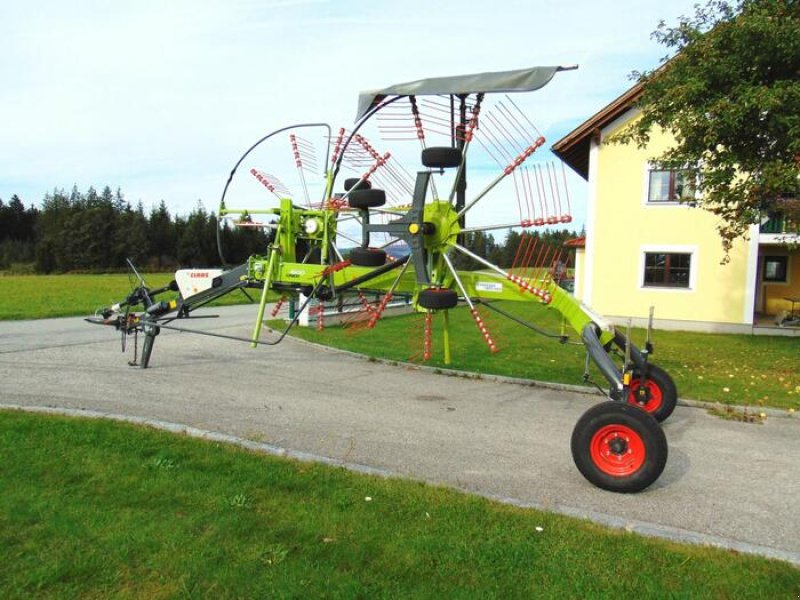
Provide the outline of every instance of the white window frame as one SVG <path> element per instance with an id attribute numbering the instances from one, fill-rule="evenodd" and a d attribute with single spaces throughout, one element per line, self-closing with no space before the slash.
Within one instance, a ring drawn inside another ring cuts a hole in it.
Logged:
<path id="1" fill-rule="evenodd" d="M 653 171 L 674 171 L 682 169 L 666 169 L 658 167 L 656 163 L 648 161 L 644 165 L 644 169 L 642 189 L 642 198 L 641 202 L 643 206 L 650 207 L 669 207 L 673 208 L 678 207 L 687 208 L 693 208 L 700 199 L 700 195 L 696 184 L 695 188 L 694 201 L 655 201 L 651 202 L 649 199 L 650 183 L 650 173 Z"/>
<path id="2" fill-rule="evenodd" d="M 776 286 L 789 286 L 791 283 L 791 262 L 792 256 L 788 254 L 765 254 L 761 256 L 761 282 L 763 285 Z M 774 281 L 765 279 L 765 265 L 767 256 L 774 257 L 786 257 L 786 279 L 783 281 Z"/>
<path id="3" fill-rule="evenodd" d="M 638 279 L 637 286 L 639 290 L 643 291 L 663 293 L 691 293 L 696 291 L 698 264 L 699 256 L 698 247 L 693 245 L 645 245 L 640 247 L 640 255 L 639 268 L 637 274 Z M 646 261 L 646 253 L 657 253 L 670 254 L 677 253 L 690 255 L 689 283 L 689 287 L 651 286 L 644 285 L 644 280 Z"/>

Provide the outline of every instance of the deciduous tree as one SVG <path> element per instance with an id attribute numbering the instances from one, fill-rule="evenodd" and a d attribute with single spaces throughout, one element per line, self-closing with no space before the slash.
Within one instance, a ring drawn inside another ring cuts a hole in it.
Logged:
<path id="1" fill-rule="evenodd" d="M 652 36 L 672 52 L 656 70 L 634 74 L 642 85 L 640 101 L 641 117 L 619 140 L 646 146 L 653 131 L 659 128 L 672 134 L 677 143 L 662 155 L 653 158 L 668 168 L 689 168 L 695 170 L 701 206 L 721 217 L 719 229 L 726 253 L 735 239 L 744 235 L 751 224 L 757 223 L 771 212 L 798 214 L 796 200 L 800 195 L 800 2 L 796 0 L 711 0 L 704 6 L 696 6 L 694 17 L 681 19 L 675 27 L 662 22 Z"/>

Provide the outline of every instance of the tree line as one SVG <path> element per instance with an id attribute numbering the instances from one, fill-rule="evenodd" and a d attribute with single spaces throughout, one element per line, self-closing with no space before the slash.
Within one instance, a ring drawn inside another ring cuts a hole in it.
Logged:
<path id="1" fill-rule="evenodd" d="M 217 266 L 221 264 L 216 241 L 217 217 L 206 211 L 200 202 L 188 216 L 171 215 L 163 200 L 147 214 L 140 200 L 134 208 L 118 188 L 114 193 L 107 185 L 99 194 L 92 186 L 83 194 L 74 187 L 68 195 L 64 190 L 55 190 L 45 196 L 39 208 L 32 205 L 26 208 L 18 196 L 14 195 L 7 204 L 0 198 L 0 269 L 32 271 L 37 273 L 98 272 L 124 269 L 127 257 L 144 270 L 167 271 L 180 267 Z M 235 264 L 243 263 L 249 255 L 264 252 L 268 242 L 265 233 L 255 228 L 231 228 L 225 223 L 222 230 L 222 240 L 226 261 Z"/>
<path id="2" fill-rule="evenodd" d="M 15 194 L 7 204 L 0 198 L 0 269 L 35 273 L 104 272 L 124 269 L 128 257 L 140 269 L 152 271 L 171 271 L 177 268 L 221 266 L 217 245 L 217 217 L 205 210 L 201 203 L 187 216 L 171 215 L 164 201 L 146 213 L 141 201 L 132 207 L 119 189 L 114 193 L 107 185 L 98 193 L 92 186 L 83 194 L 74 187 L 69 194 L 62 190 L 55 190 L 45 196 L 39 207 L 27 206 Z M 251 254 L 264 254 L 268 244 L 267 235 L 261 229 L 229 227 L 225 222 L 221 231 L 225 260 L 230 264 L 242 264 Z M 501 243 L 485 231 L 465 234 L 464 245 L 475 253 L 502 267 L 513 267 L 521 237 L 517 231 L 508 231 Z M 576 232 L 565 230 L 535 233 L 560 248 L 566 240 L 576 236 Z M 453 256 L 458 269 L 484 268 L 479 263 L 461 254 Z"/>

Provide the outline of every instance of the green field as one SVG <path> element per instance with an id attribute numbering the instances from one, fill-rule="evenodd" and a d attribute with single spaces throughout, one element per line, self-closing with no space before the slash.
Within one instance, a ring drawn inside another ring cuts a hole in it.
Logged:
<path id="1" fill-rule="evenodd" d="M 682 398 L 750 406 L 756 411 L 763 406 L 800 411 L 800 377 L 797 361 L 800 350 L 800 338 L 772 337 L 657 331 L 654 337 L 656 349 L 653 359 L 674 377 Z M 468 312 L 462 308 L 451 311 L 453 359 L 451 368 L 487 374 L 493 374 L 581 385 L 585 356 L 582 344 L 561 344 L 556 340 L 539 335 L 487 310 L 483 310 L 487 325 L 502 352 L 491 355 Z M 131 290 L 131 283 L 125 274 L 104 275 L 0 276 L 0 319 L 38 318 L 93 314 L 96 309 L 119 301 Z M 294 328 L 295 335 L 317 342 L 395 361 L 421 360 L 423 333 L 421 314 L 382 319 L 374 330 L 352 327 L 329 327 L 320 333 L 312 329 Z M 534 303 L 504 303 L 503 308 L 552 332 L 559 333 L 562 325 L 556 312 Z M 438 315 L 434 320 L 433 359 L 426 364 L 444 368 L 440 327 L 442 320 Z M 153 287 L 167 284 L 171 274 L 144 274 L 146 281 Z M 221 303 L 239 303 L 248 301 L 243 294 L 236 293 L 222 299 Z M 634 341 L 641 344 L 645 333 L 634 329 Z M 593 372 L 593 379 L 606 386 L 600 377 Z"/>
<path id="2" fill-rule="evenodd" d="M 800 570 L 783 563 L 720 550 L 658 541 L 552 514 L 507 506 L 426 484 L 358 475 L 339 469 L 257 455 L 233 447 L 106 421 L 82 420 L 0 411 L 0 547 L 2 551 L 1 598 L 452 598 L 573 598 L 626 597 L 649 598 L 794 598 L 800 590 Z"/>
<path id="3" fill-rule="evenodd" d="M 34 319 L 70 316 L 89 316 L 102 307 L 109 306 L 124 299 L 134 287 L 135 283 L 127 274 L 105 274 L 99 275 L 69 274 L 65 275 L 0 275 L 0 320 L 17 319 Z M 145 273 L 141 275 L 151 288 L 165 286 L 174 276 L 170 273 Z M 241 292 L 222 299 L 217 303 L 230 304 L 246 302 L 247 298 Z M 171 297 L 164 294 L 163 299 Z"/>
<path id="4" fill-rule="evenodd" d="M 800 353 L 800 338 L 772 337 L 658 331 L 654 333 L 655 350 L 653 361 L 667 370 L 675 380 L 682 398 L 751 406 L 755 411 L 764 406 L 800 411 L 800 379 L 797 360 Z M 453 359 L 450 368 L 484 374 L 491 374 L 581 385 L 586 353 L 582 344 L 562 344 L 557 340 L 540 335 L 488 310 L 482 310 L 489 330 L 496 339 L 501 352 L 490 354 L 467 309 L 451 310 L 452 346 Z M 389 360 L 404 361 L 411 360 L 420 361 L 423 341 L 422 315 L 409 315 L 384 319 L 373 330 L 354 327 L 330 327 L 321 332 L 313 328 L 295 328 L 295 335 L 313 341 Z M 552 332 L 560 333 L 561 325 L 558 313 L 538 304 L 503 303 L 503 309 Z M 433 358 L 425 364 L 444 368 L 441 334 L 442 319 L 438 316 L 434 319 Z M 643 346 L 645 331 L 633 329 L 634 342 Z M 603 387 L 608 385 L 593 368 L 591 378 Z M 577 341 L 577 335 L 570 331 L 571 342 Z"/>

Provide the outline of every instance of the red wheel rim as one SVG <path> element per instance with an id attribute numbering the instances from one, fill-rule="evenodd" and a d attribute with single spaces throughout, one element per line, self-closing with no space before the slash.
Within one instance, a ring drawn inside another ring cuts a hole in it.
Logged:
<path id="1" fill-rule="evenodd" d="M 616 477 L 632 475 L 642 467 L 646 458 L 646 451 L 644 443 L 640 435 L 628 426 L 613 423 L 602 428 L 595 433 L 590 443 L 590 452 L 593 463 L 604 473 Z"/>
<path id="2" fill-rule="evenodd" d="M 661 388 L 652 380 L 648 379 L 644 381 L 644 386 L 649 393 L 649 399 L 643 404 L 637 400 L 637 394 L 639 389 L 642 385 L 642 380 L 638 378 L 631 380 L 629 395 L 629 404 L 639 407 L 649 413 L 654 413 L 661 407 L 663 399 Z"/>

